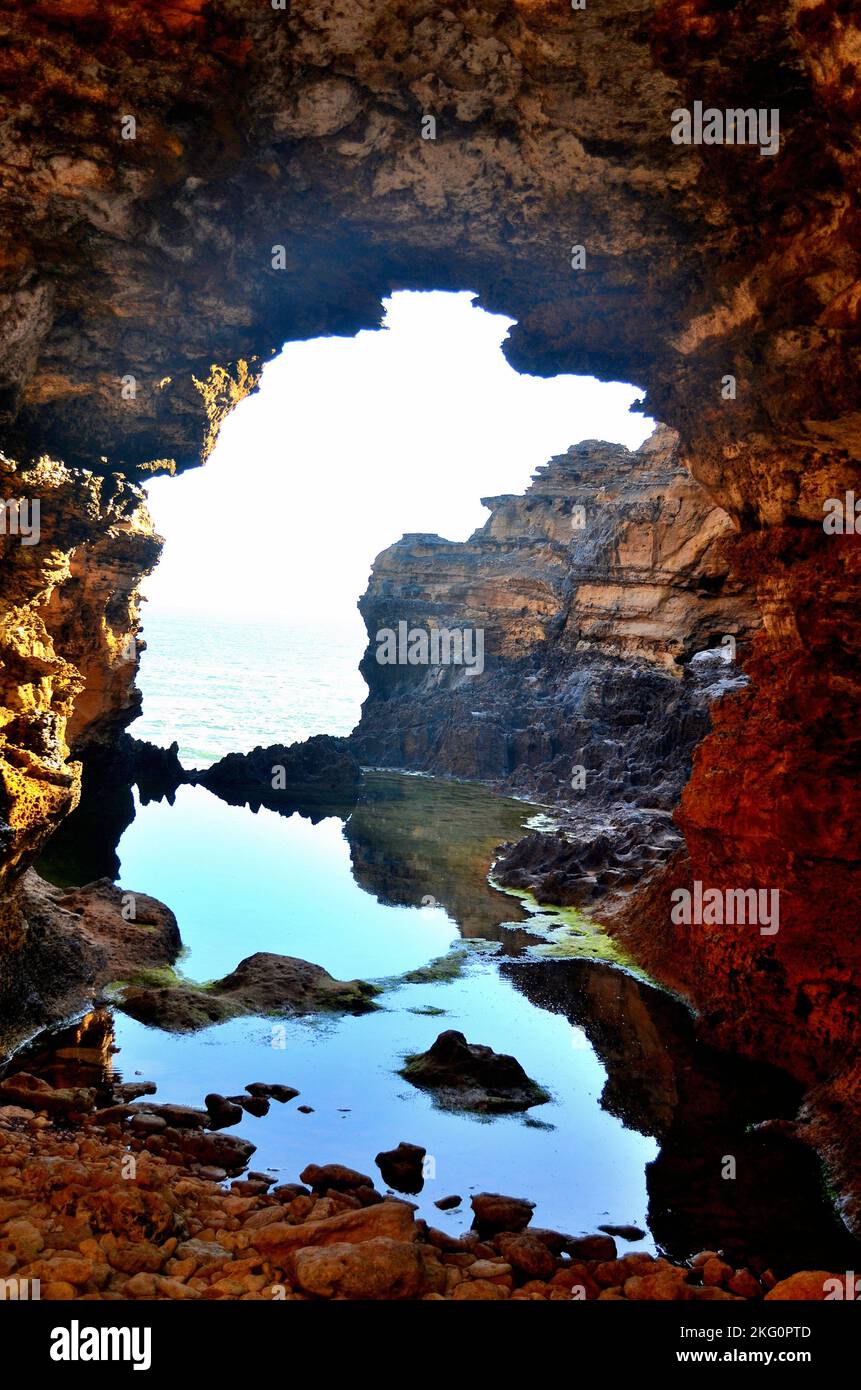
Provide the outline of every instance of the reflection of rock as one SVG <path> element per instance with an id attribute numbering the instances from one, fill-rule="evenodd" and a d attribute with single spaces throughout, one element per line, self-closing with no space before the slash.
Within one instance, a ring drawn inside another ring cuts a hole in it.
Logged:
<path id="1" fill-rule="evenodd" d="M 766 1118 L 794 1116 L 802 1092 L 799 1084 L 773 1067 L 734 1058 L 698 1040 L 691 1012 L 674 998 L 614 967 L 587 960 L 503 963 L 501 970 L 534 1004 L 560 1014 L 585 1032 L 608 1074 L 600 1104 L 628 1127 L 657 1138 L 662 1149 L 647 1169 L 650 1228 L 657 1241 L 678 1259 L 715 1245 L 741 1256 L 759 1257 L 779 1270 L 801 1264 L 858 1262 L 861 1252 L 836 1219 L 825 1196 L 818 1164 L 807 1146 L 782 1132 L 782 1127 L 752 1128 Z M 724 1178 L 726 1155 L 735 1158 L 736 1178 Z"/>
<path id="2" fill-rule="evenodd" d="M 353 799 L 361 780 L 361 767 L 346 740 L 326 735 L 318 735 L 291 745 L 258 746 L 247 754 L 230 753 L 205 771 L 190 774 L 188 779 L 203 785 L 230 804 L 239 805 L 249 804 L 255 809 L 262 805 L 279 810 L 288 810 L 319 801 L 325 803 Z"/>
<path id="3" fill-rule="evenodd" d="M 432 1091 L 438 1104 L 444 1107 L 499 1113 L 526 1109 L 547 1102 L 551 1097 L 528 1076 L 518 1061 L 510 1055 L 495 1053 L 490 1047 L 468 1043 L 461 1032 L 449 1030 L 440 1034 L 427 1052 L 408 1057 L 401 1074 L 418 1087 Z"/>
<path id="4" fill-rule="evenodd" d="M 232 973 L 205 986 L 179 980 L 162 984 L 130 984 L 122 990 L 117 1002 L 124 1012 L 144 1023 L 156 1025 L 172 1032 L 189 1032 L 237 1016 L 255 1014 L 299 1014 L 323 1011 L 361 1013 L 373 1009 L 374 986 L 358 980 L 345 982 L 334 979 L 320 966 L 295 958 L 259 951 L 242 961 Z"/>
<path id="5" fill-rule="evenodd" d="M 120 870 L 117 848 L 122 834 L 134 818 L 133 786 L 137 784 L 142 804 L 166 798 L 173 805 L 177 788 L 187 777 L 178 759 L 176 743 L 164 749 L 122 734 L 114 745 L 93 744 L 82 751 L 83 772 L 80 803 L 74 812 L 64 820 L 52 837 L 39 860 L 39 871 L 53 882 L 64 884 L 82 884 L 104 877 L 117 878 Z"/>
<path id="6" fill-rule="evenodd" d="M 401 906 L 442 906 L 465 937 L 498 938 L 501 923 L 524 921 L 526 914 L 516 900 L 492 888 L 487 881 L 487 870 L 500 839 L 519 835 L 530 808 L 511 800 L 490 796 L 473 787 L 450 782 L 380 773 L 367 773 L 359 801 L 343 830 L 350 846 L 353 876 L 360 887 L 383 903 Z"/>

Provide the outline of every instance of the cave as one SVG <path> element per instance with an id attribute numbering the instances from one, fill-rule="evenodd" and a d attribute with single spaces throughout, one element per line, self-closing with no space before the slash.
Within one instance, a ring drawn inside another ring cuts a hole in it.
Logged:
<path id="1" fill-rule="evenodd" d="M 451 682 L 432 710 L 421 687 L 365 656 L 370 698 L 351 749 L 320 745 L 328 793 L 351 805 L 359 764 L 476 781 L 571 812 L 561 768 L 589 763 L 590 729 L 629 727 L 632 759 L 619 755 L 606 795 L 628 806 L 612 846 L 581 828 L 515 835 L 495 867 L 497 884 L 595 919 L 612 948 L 686 1003 L 696 1020 L 697 1045 L 779 1073 L 789 1098 L 767 1131 L 824 1172 L 843 1239 L 861 1235 L 859 1037 L 859 552 L 856 531 L 827 524 L 838 501 L 861 494 L 861 333 L 859 329 L 859 28 L 848 3 L 618 0 L 576 9 L 539 0 L 486 0 L 450 7 L 385 0 L 276 6 L 249 0 L 157 0 L 135 8 L 105 0 L 2 2 L 4 121 L 0 471 L 6 498 L 29 501 L 40 539 L 3 528 L 0 807 L 0 1020 L 10 1053 L 37 1024 L 73 1025 L 103 1051 L 104 921 L 119 905 L 104 886 L 83 934 L 56 919 L 85 909 L 34 879 L 33 867 L 85 812 L 96 879 L 108 878 L 129 797 L 197 794 L 171 760 L 135 745 L 126 732 L 139 711 L 139 586 L 160 556 L 142 485 L 207 464 L 224 422 L 286 343 L 377 328 L 393 291 L 473 291 L 479 305 L 514 322 L 503 351 L 518 372 L 548 378 L 567 373 L 635 384 L 659 431 L 635 465 L 611 446 L 577 446 L 536 475 L 527 499 L 493 498 L 485 535 L 445 547 L 407 536 L 380 557 L 361 610 L 375 631 L 438 566 L 483 563 L 511 527 L 534 560 L 540 526 L 568 525 L 590 468 L 618 487 L 602 553 L 576 530 L 573 570 L 532 583 L 526 568 L 506 570 L 506 585 L 534 606 L 520 628 L 485 604 L 481 620 L 497 641 L 493 688 L 467 733 L 463 690 Z M 780 891 L 779 931 L 772 935 L 671 920 L 672 895 L 700 883 L 720 892 Z M 675 141 L 674 112 L 779 111 L 779 146 Z M 621 603 L 600 606 L 626 566 L 660 593 L 655 631 L 642 633 Z M 271 810 L 266 760 L 202 776 L 245 803 Z M 231 1018 L 275 987 L 262 967 L 217 980 Z M 669 499 L 683 509 L 694 550 L 675 566 L 656 564 Z M 483 1206 L 475 1230 L 539 1270 L 548 1261 Z M 401 615 L 463 628 L 464 598 L 453 588 Z M 346 1222 L 338 1206 L 350 1183 L 332 1170 L 290 1200 L 330 1202 L 323 1220 Z M 383 882 L 386 853 L 360 830 L 351 844 L 355 877 Z M 738 647 L 728 687 L 718 694 L 701 658 L 730 635 Z M 405 1289 L 440 1289 L 423 1243 L 399 1273 Z M 678 1162 L 689 1117 L 651 1119 Z M 314 1289 L 313 1259 L 282 1235 L 281 1256 Z M 172 943 L 169 907 L 147 898 L 151 934 Z M 376 1233 L 405 1244 L 404 1213 L 389 1203 Z M 615 1047 L 611 1006 L 591 976 L 601 1006 L 594 1036 Z M 542 725 L 527 694 L 531 676 L 557 713 Z M 290 978 L 309 999 L 332 991 L 319 975 Z M 149 981 L 135 1005 L 148 1018 L 161 985 Z M 21 1108 L 28 1086 L 6 1084 L 3 1103 Z M 603 1248 L 572 1243 L 565 1258 L 589 1260 Z M 343 1288 L 359 1287 L 360 1271 L 344 1256 Z M 553 986 L 551 1009 L 580 1018 Z M 388 878 L 380 892 L 402 903 L 403 885 Z M 656 790 L 649 768 L 674 766 Z"/>

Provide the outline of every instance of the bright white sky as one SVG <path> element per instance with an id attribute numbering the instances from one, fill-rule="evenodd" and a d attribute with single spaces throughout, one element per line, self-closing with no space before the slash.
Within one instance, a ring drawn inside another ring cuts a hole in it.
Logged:
<path id="1" fill-rule="evenodd" d="M 479 497 L 524 490 L 537 465 L 584 438 L 607 439 L 636 448 L 651 431 L 652 422 L 627 410 L 640 393 L 635 387 L 569 376 L 546 379 L 518 375 L 499 350 L 512 321 L 473 307 L 471 294 L 399 292 L 388 301 L 384 330 L 290 344 L 264 370 L 260 391 L 243 402 L 225 423 L 210 463 L 174 479 L 158 478 L 147 486 L 156 529 L 167 539 L 163 558 L 144 590 L 153 610 L 212 615 L 279 616 L 289 622 L 338 620 L 353 612 L 376 555 L 406 532 L 435 532 L 449 539 L 465 539 L 488 515 Z"/>

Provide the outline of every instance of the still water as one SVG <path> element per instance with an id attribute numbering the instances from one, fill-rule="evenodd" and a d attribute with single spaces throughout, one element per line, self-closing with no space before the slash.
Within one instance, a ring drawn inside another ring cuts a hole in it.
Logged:
<path id="1" fill-rule="evenodd" d="M 158 802 L 141 807 L 119 845 L 122 887 L 142 889 L 168 903 L 177 915 L 186 952 L 178 965 L 183 975 L 201 981 L 221 976 L 254 951 L 270 951 L 314 961 L 339 978 L 362 978 L 386 985 L 377 1012 L 362 1016 L 234 1020 L 190 1036 L 172 1035 L 115 1014 L 117 1065 L 126 1077 L 141 1071 L 167 1099 L 200 1105 L 206 1092 L 235 1093 L 252 1081 L 280 1081 L 300 1089 L 300 1099 L 232 1128 L 258 1145 L 252 1165 L 293 1181 L 307 1162 L 338 1161 L 375 1174 L 374 1155 L 404 1139 L 427 1148 L 433 1174 L 417 1199 L 425 1216 L 453 1231 L 467 1220 L 469 1193 L 495 1189 L 536 1200 L 536 1222 L 585 1232 L 606 1221 L 645 1224 L 645 1165 L 657 1152 L 654 1141 L 627 1128 L 598 1104 L 606 1073 L 582 1032 L 560 1016 L 535 1007 L 497 968 L 500 955 L 524 951 L 526 913 L 517 900 L 487 885 L 487 864 L 497 843 L 520 833 L 533 808 L 470 786 L 372 773 L 362 803 L 344 820 L 333 814 L 317 821 L 227 805 L 202 788 L 180 787 L 174 806 Z M 442 1110 L 397 1073 L 406 1054 L 426 1049 L 448 1027 L 515 1057 L 554 1099 L 524 1114 L 488 1118 Z M 399 977 L 447 957 L 441 978 L 401 982 Z M 465 1197 L 465 1213 L 442 1214 L 432 1204 L 452 1192 Z"/>
<path id="2" fill-rule="evenodd" d="M 455 1233 L 470 1222 L 469 1195 L 485 1189 L 534 1200 L 534 1224 L 587 1234 L 605 1224 L 638 1226 L 649 1234 L 634 1247 L 685 1257 L 702 1248 L 726 1248 L 740 1262 L 752 1254 L 777 1268 L 837 1268 L 857 1253 L 836 1221 L 811 1151 L 760 1122 L 794 1115 L 801 1090 L 785 1073 L 718 1052 L 700 1041 L 687 1008 L 619 962 L 608 940 L 569 911 L 541 908 L 492 887 L 487 875 L 495 847 L 541 821 L 541 810 L 475 786 L 389 773 L 367 773 L 357 805 L 319 805 L 288 815 L 226 804 L 202 787 L 180 786 L 175 800 L 141 804 L 119 841 L 120 885 L 156 896 L 174 909 L 185 946 L 176 971 L 199 983 L 220 977 L 257 950 L 302 957 L 343 979 L 363 978 L 381 986 L 378 1010 L 364 1015 L 235 1019 L 186 1036 L 143 1025 L 113 1008 L 113 1053 L 99 1023 L 81 1048 L 67 1028 L 45 1035 L 13 1063 L 55 1079 L 75 1068 L 112 1071 L 117 1078 L 154 1080 L 159 1099 L 201 1106 L 207 1091 L 235 1094 L 252 1082 L 279 1082 L 299 1089 L 300 1097 L 232 1128 L 258 1146 L 250 1166 L 293 1182 L 307 1163 L 341 1162 L 379 1178 L 373 1157 L 405 1140 L 428 1152 L 428 1176 L 416 1204 L 429 1222 Z M 444 1109 L 398 1074 L 406 1055 L 428 1048 L 442 1030 L 452 1028 L 517 1059 L 552 1098 L 522 1114 L 486 1116 Z M 433 1203 L 453 1193 L 463 1197 L 462 1208 L 442 1214 Z M 737 1180 L 725 1181 L 727 1154 L 737 1162 Z"/>

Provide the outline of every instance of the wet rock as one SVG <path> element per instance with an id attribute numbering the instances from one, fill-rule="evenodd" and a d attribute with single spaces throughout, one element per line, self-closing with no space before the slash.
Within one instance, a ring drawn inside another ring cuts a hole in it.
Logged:
<path id="1" fill-rule="evenodd" d="M 462 1198 L 458 1195 L 452 1194 L 436 1200 L 434 1204 L 438 1209 L 445 1211 L 453 1209 L 461 1204 Z"/>
<path id="2" fill-rule="evenodd" d="M 62 1117 L 90 1112 L 94 1109 L 96 1094 L 92 1088 L 79 1087 L 71 1088 L 54 1088 L 40 1078 L 22 1072 L 6 1077 L 0 1084 L 0 1103 L 18 1106 L 31 1111 L 44 1111 L 53 1116 Z"/>
<path id="3" fill-rule="evenodd" d="M 162 1118 L 166 1124 L 175 1129 L 202 1129 L 210 1123 L 210 1116 L 206 1110 L 174 1103 L 158 1104 L 151 1102 L 143 1102 L 135 1108 L 135 1114 L 151 1114 Z"/>
<path id="4" fill-rule="evenodd" d="M 185 1158 L 200 1164 L 221 1168 L 228 1174 L 234 1174 L 245 1168 L 251 1155 L 256 1150 L 256 1145 L 238 1136 L 231 1136 L 218 1133 L 207 1133 L 186 1130 L 174 1132 L 177 1146 Z"/>
<path id="5" fill-rule="evenodd" d="M 250 1095 L 261 1098 L 272 1099 L 280 1103 L 285 1103 L 299 1095 L 299 1091 L 295 1088 L 277 1083 L 269 1083 L 255 1082 L 247 1085 L 245 1089 Z"/>
<path id="6" fill-rule="evenodd" d="M 143 1096 L 155 1094 L 157 1090 L 156 1083 L 149 1081 L 141 1081 L 138 1082 L 115 1083 L 112 1087 L 114 1097 L 117 1102 L 130 1103 Z"/>
<path id="7" fill-rule="evenodd" d="M 288 1202 L 299 1196 L 305 1197 L 310 1195 L 310 1190 L 300 1184 L 291 1183 L 289 1184 L 282 1184 L 275 1187 L 272 1194 L 277 1200 Z"/>
<path id="8" fill-rule="evenodd" d="M 570 1235 L 550 1229 L 532 1227 L 529 1232 L 530 1236 L 541 1241 L 553 1254 L 558 1255 L 566 1250 L 572 1238 Z"/>
<path id="9" fill-rule="evenodd" d="M 217 1093 L 208 1093 L 205 1098 L 204 1103 L 210 1118 L 209 1123 L 211 1129 L 222 1129 L 238 1123 L 242 1119 L 243 1111 L 241 1105 Z"/>
<path id="10" fill-rule="evenodd" d="M 133 984 L 125 986 L 119 993 L 116 1001 L 119 1008 L 131 1017 L 148 1026 L 157 1027 L 173 1033 L 190 1033 L 226 1020 L 240 1012 L 235 1002 L 223 1000 L 191 983 L 177 981 L 173 984 L 156 986 Z"/>
<path id="11" fill-rule="evenodd" d="M 132 1115 L 128 1127 L 136 1133 L 145 1135 L 161 1132 L 167 1128 L 167 1122 L 162 1115 L 141 1112 Z"/>
<path id="12" fill-rule="evenodd" d="M 244 1095 L 240 1094 L 226 1098 L 233 1105 L 239 1107 L 247 1113 L 255 1117 L 260 1118 L 268 1114 L 270 1106 L 267 1098 L 257 1095 Z"/>
<path id="13" fill-rule="evenodd" d="M 401 1141 L 395 1149 L 378 1153 L 375 1159 L 386 1185 L 398 1191 L 410 1194 L 418 1194 L 424 1185 L 423 1162 L 427 1152 L 425 1148 L 407 1142 Z"/>
<path id="14" fill-rule="evenodd" d="M 518 1233 L 527 1227 L 531 1219 L 535 1204 L 529 1200 L 492 1193 L 481 1193 L 471 1197 L 471 1204 L 474 1215 L 473 1227 L 481 1235 L 492 1235 L 503 1232 Z"/>
<path id="15" fill-rule="evenodd" d="M 614 1237 L 633 1242 L 641 1240 L 645 1238 L 646 1232 L 633 1225 L 613 1225 L 607 1224 L 598 1226 L 599 1231 Z"/>
<path id="16" fill-rule="evenodd" d="M 244 1012 L 262 1013 L 335 1011 L 361 1013 L 372 1009 L 377 988 L 360 980 L 346 981 L 336 980 L 321 967 L 300 959 L 267 952 L 258 952 L 240 962 L 234 971 L 209 987 L 222 999 L 239 1001 Z"/>
<path id="17" fill-rule="evenodd" d="M 522 1110 L 547 1102 L 550 1098 L 548 1093 L 529 1077 L 515 1057 L 496 1053 L 488 1046 L 467 1043 L 463 1034 L 455 1030 L 448 1030 L 440 1034 L 427 1052 L 409 1056 L 400 1074 L 420 1088 L 431 1090 L 438 1104 L 450 1108 L 468 1109 L 494 1113 Z"/>

